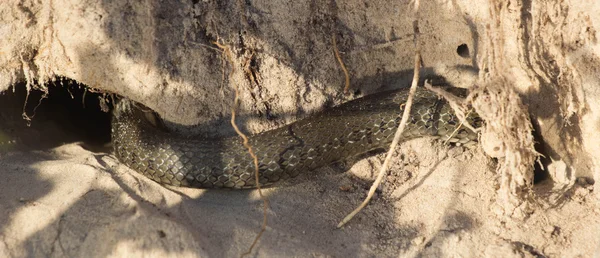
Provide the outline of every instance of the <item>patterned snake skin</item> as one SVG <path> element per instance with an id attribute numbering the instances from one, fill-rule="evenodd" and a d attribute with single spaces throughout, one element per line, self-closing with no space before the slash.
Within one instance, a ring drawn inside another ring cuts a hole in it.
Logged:
<path id="1" fill-rule="evenodd" d="M 250 136 L 249 141 L 259 158 L 260 180 L 261 185 L 267 185 L 332 163 L 345 158 L 366 153 L 373 150 L 387 148 L 392 140 L 403 111 L 400 104 L 406 101 L 408 90 L 404 89 L 374 94 L 348 102 L 283 127 Z M 253 161 L 238 136 L 213 139 L 205 139 L 186 137 L 164 131 L 150 124 L 140 109 L 130 101 L 123 99 L 116 106 L 113 112 L 112 131 L 112 140 L 116 157 L 129 167 L 159 183 L 180 186 L 204 188 L 233 188 L 238 189 L 255 187 L 254 166 Z M 440 136 L 456 144 L 473 144 L 477 139 L 477 134 L 464 127 L 459 128 L 460 122 L 446 102 L 427 90 L 419 88 L 416 93 L 411 114 L 403 136 L 403 140 L 427 136 Z M 476 127 L 481 126 L 481 120 L 475 113 L 467 117 L 470 124 Z M 446 88 L 455 91 L 459 89 Z"/>

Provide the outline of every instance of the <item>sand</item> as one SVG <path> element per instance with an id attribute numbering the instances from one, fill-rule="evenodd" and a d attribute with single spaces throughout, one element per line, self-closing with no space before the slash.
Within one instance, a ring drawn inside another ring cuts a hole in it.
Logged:
<path id="1" fill-rule="evenodd" d="M 413 65 L 413 13 L 408 1 L 334 2 L 232 1 L 148 2 L 97 2 L 55 0 L 50 2 L 10 1 L 0 3 L 0 121 L 0 257 L 235 257 L 248 250 L 262 223 L 262 202 L 257 191 L 204 190 L 161 186 L 119 163 L 103 143 L 107 137 L 73 114 L 72 110 L 100 110 L 100 104 L 115 94 L 137 100 L 157 111 L 167 122 L 167 126 L 178 133 L 217 136 L 234 134 L 229 122 L 234 89 L 239 86 L 241 100 L 238 122 L 248 134 L 271 129 L 356 97 L 409 84 Z M 335 228 L 338 222 L 362 202 L 383 160 L 382 154 L 325 167 L 264 190 L 269 199 L 268 227 L 250 256 L 259 257 L 600 257 L 600 209 L 596 187 L 600 179 L 599 97 L 597 71 L 600 67 L 595 29 L 600 23 L 598 3 L 526 1 L 484 2 L 474 5 L 470 1 L 422 2 L 419 24 L 425 77 L 437 71 L 453 82 L 452 73 L 438 67 L 468 66 L 481 69 L 473 84 L 483 87 L 494 82 L 518 96 L 522 106 L 500 101 L 489 104 L 494 108 L 509 105 L 530 115 L 544 172 L 530 164 L 521 168 L 541 178 L 529 190 L 516 179 L 521 171 L 498 172 L 505 156 L 491 157 L 489 150 L 447 146 L 436 140 L 424 138 L 405 142 L 396 151 L 390 171 L 371 204 L 343 229 Z M 339 49 L 351 76 L 352 95 L 341 94 L 345 79 L 332 50 L 331 37 L 335 35 Z M 506 195 L 518 201 L 515 210 L 507 210 Z M 232 49 L 230 60 L 214 41 Z M 21 114 L 27 96 L 26 114 L 31 120 L 31 128 Z M 509 125 L 530 134 L 527 125 Z M 82 109 L 82 92 L 89 94 Z M 516 153 L 509 144 L 504 154 Z M 46 91 L 50 96 L 36 106 Z M 100 122 L 107 118 L 96 114 Z"/>

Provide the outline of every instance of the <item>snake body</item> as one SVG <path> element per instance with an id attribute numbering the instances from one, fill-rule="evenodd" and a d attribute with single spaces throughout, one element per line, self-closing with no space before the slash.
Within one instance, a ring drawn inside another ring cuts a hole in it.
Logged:
<path id="1" fill-rule="evenodd" d="M 390 143 L 399 124 L 408 93 L 405 89 L 374 94 L 350 101 L 280 128 L 249 136 L 249 142 L 258 157 L 259 173 L 259 181 L 263 186 L 310 171 L 348 157 L 363 154 L 373 150 L 387 148 Z M 210 139 L 188 137 L 164 131 L 152 125 L 144 117 L 141 110 L 132 102 L 124 99 L 117 104 L 113 112 L 112 131 L 112 141 L 116 157 L 129 167 L 159 183 L 180 186 L 203 188 L 232 188 L 239 189 L 256 187 L 254 174 L 255 166 L 251 157 L 238 136 Z M 452 143 L 467 144 L 477 140 L 477 134 L 462 126 L 447 102 L 428 90 L 419 88 L 416 93 L 410 117 L 403 135 L 403 140 L 427 136 L 437 136 L 449 138 Z M 478 126 L 482 123 L 477 114 L 471 114 L 466 118 L 471 125 Z"/>

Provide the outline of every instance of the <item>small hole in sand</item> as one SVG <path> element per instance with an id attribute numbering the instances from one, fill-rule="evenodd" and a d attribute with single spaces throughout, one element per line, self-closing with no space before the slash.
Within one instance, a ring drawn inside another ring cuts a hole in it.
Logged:
<path id="1" fill-rule="evenodd" d="M 532 132 L 535 142 L 534 147 L 537 152 L 543 155 L 539 157 L 539 162 L 535 162 L 534 167 L 534 184 L 542 183 L 548 179 L 551 179 L 550 175 L 548 171 L 548 166 L 551 162 L 550 158 L 550 154 L 548 150 L 544 146 L 544 140 L 539 133 L 540 130 L 538 125 L 534 122 L 532 122 L 534 129 Z M 532 121 L 536 121 L 533 118 Z"/>
<path id="2" fill-rule="evenodd" d="M 458 46 L 456 51 L 458 55 L 464 58 L 468 58 L 470 57 L 470 53 L 469 48 L 467 44 L 462 44 Z"/>

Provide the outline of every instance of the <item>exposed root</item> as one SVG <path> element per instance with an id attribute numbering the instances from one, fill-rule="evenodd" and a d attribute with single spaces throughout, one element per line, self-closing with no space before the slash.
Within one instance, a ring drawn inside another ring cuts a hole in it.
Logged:
<path id="1" fill-rule="evenodd" d="M 468 98 L 477 112 L 486 123 L 482 130 L 481 144 L 487 155 L 498 158 L 497 172 L 500 178 L 495 210 L 497 215 L 521 219 L 526 218 L 532 210 L 531 201 L 534 165 L 539 155 L 534 148 L 533 130 L 527 109 L 521 101 L 521 97 L 514 90 L 514 82 L 509 78 L 514 78 L 514 74 L 511 69 L 512 65 L 506 54 L 506 25 L 503 21 L 512 15 L 512 11 L 504 1 L 492 0 L 489 10 L 491 18 L 488 22 L 484 44 L 485 53 L 482 57 L 482 70 L 487 72 L 480 75 L 479 87 L 475 87 Z"/>
<path id="2" fill-rule="evenodd" d="M 535 150 L 531 123 L 526 107 L 522 104 L 519 96 L 510 86 L 510 82 L 500 75 L 496 80 L 483 83 L 479 87 L 474 83 L 465 88 L 471 88 L 471 94 L 464 100 L 439 88 L 435 88 L 425 82 L 425 87 L 446 99 L 463 125 L 475 132 L 482 132 L 480 139 L 481 145 L 484 151 L 488 156 L 499 159 L 499 165 L 497 171 L 500 176 L 497 204 L 501 208 L 497 211 L 499 215 L 507 215 L 522 219 L 530 210 L 528 200 L 532 200 L 530 191 L 533 181 L 533 166 L 539 155 Z M 476 129 L 467 123 L 465 118 L 470 104 L 486 123 L 482 128 Z"/>
<path id="3" fill-rule="evenodd" d="M 257 155 L 254 153 L 253 149 L 248 140 L 248 138 L 238 127 L 235 121 L 236 115 L 236 111 L 239 104 L 239 88 L 237 83 L 234 88 L 235 97 L 233 105 L 231 109 L 232 114 L 230 122 L 232 126 L 236 132 L 243 140 L 243 144 L 247 149 L 249 154 L 252 156 L 255 167 L 255 177 L 256 185 L 259 195 L 263 201 L 263 220 L 260 231 L 256 236 L 248 250 L 244 253 L 240 255 L 243 257 L 250 254 L 257 243 L 266 229 L 267 223 L 267 212 L 269 204 L 268 198 L 263 194 L 259 180 L 259 167 Z M 233 56 L 231 50 L 229 46 L 223 45 L 218 42 L 213 42 L 216 46 L 223 50 L 223 54 L 232 65 L 230 77 L 234 74 L 235 70 L 235 66 L 233 64 Z"/>
<path id="4" fill-rule="evenodd" d="M 344 91 L 343 89 L 344 94 L 348 94 L 350 86 L 350 78 L 349 73 L 342 59 L 341 58 L 339 51 L 337 47 L 336 38 L 335 34 L 333 34 L 332 37 L 332 42 L 335 56 L 339 63 L 344 73 L 345 77 L 345 84 Z"/>
<path id="5" fill-rule="evenodd" d="M 533 181 L 533 166 L 540 154 L 534 148 L 533 130 L 527 109 L 522 103 L 518 94 L 510 87 L 511 83 L 507 79 L 500 77 L 497 79 L 486 83 L 484 87 L 476 87 L 471 93 L 468 99 L 481 117 L 486 123 L 482 130 L 481 143 L 484 150 L 488 155 L 499 159 L 497 171 L 500 176 L 500 185 L 498 190 L 497 203 L 501 209 L 497 211 L 500 215 L 507 215 L 517 218 L 525 218 L 531 209 L 528 201 Z"/>
<path id="6" fill-rule="evenodd" d="M 454 95 L 439 88 L 434 88 L 427 80 L 424 84 L 425 88 L 445 98 L 454 112 L 461 122 L 461 126 L 457 127 L 457 131 L 462 125 L 468 128 L 474 132 L 478 132 L 481 130 L 475 128 L 471 125 L 470 125 L 466 119 L 467 116 L 471 111 L 467 109 L 468 102 Z"/>

